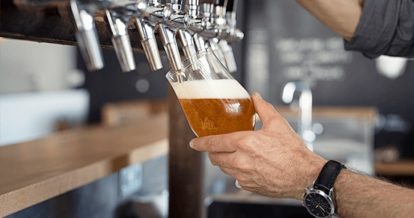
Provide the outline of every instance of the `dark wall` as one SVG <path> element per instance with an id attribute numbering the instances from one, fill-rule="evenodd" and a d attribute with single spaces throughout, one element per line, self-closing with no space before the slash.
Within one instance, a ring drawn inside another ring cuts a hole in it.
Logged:
<path id="1" fill-rule="evenodd" d="M 282 88 L 287 82 L 306 79 L 314 81 L 313 93 L 315 105 L 354 106 L 370 106 L 377 107 L 383 117 L 376 139 L 377 146 L 388 144 L 394 144 L 400 147 L 406 155 L 413 155 L 414 137 L 411 127 L 414 122 L 414 102 L 410 99 L 414 99 L 414 73 L 410 72 L 414 69 L 414 64 L 409 61 L 404 74 L 396 79 L 390 79 L 379 74 L 374 61 L 366 58 L 358 53 L 344 51 L 342 39 L 321 24 L 294 1 L 250 0 L 248 4 L 249 18 L 247 24 L 247 57 L 245 62 L 248 73 L 247 83 L 250 89 L 262 92 L 267 99 L 276 104 L 282 104 L 281 97 Z"/>
<path id="2" fill-rule="evenodd" d="M 83 61 L 78 54 L 78 62 L 79 68 L 85 72 L 85 81 L 83 88 L 87 89 L 90 95 L 90 99 L 89 122 L 99 122 L 101 118 L 101 109 L 107 102 L 113 102 L 126 101 L 140 99 L 161 99 L 166 98 L 168 85 L 165 76 L 166 72 L 168 71 L 168 65 L 164 59 L 164 66 L 167 66 L 166 68 L 155 72 L 151 72 L 148 67 L 144 54 L 136 53 L 135 56 L 137 70 L 125 73 L 121 71 L 115 52 L 112 50 L 103 50 L 103 52 L 105 67 L 101 70 L 94 72 L 87 72 L 86 68 Z"/>

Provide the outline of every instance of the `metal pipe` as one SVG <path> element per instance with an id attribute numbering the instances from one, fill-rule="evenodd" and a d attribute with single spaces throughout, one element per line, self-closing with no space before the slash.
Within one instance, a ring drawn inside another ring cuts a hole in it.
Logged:
<path id="1" fill-rule="evenodd" d="M 312 129 L 312 102 L 313 100 L 312 93 L 309 82 L 303 81 L 297 82 L 289 82 L 284 86 L 282 94 L 282 101 L 288 104 L 293 103 L 295 91 L 299 93 L 299 133 L 306 144 L 310 150 L 313 150 L 313 143 L 315 139 L 315 134 Z"/>

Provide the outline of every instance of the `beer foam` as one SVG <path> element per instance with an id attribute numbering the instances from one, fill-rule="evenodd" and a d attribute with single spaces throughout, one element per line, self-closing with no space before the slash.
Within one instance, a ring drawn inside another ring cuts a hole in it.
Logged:
<path id="1" fill-rule="evenodd" d="M 243 99 L 250 98 L 249 94 L 236 80 L 228 79 L 222 79 L 220 80 L 199 80 L 187 81 L 180 83 L 173 83 L 172 86 L 176 94 L 179 99 Z"/>

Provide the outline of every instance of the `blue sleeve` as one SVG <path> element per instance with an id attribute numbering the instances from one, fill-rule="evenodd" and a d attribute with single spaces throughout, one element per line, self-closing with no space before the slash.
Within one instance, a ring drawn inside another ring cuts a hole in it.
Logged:
<path id="1" fill-rule="evenodd" d="M 345 42 L 345 49 L 349 50 L 362 52 L 366 56 L 370 58 L 375 58 L 381 55 L 414 57 L 414 5 L 413 0 L 364 0 L 363 12 L 356 30 L 353 37 L 350 42 Z"/>

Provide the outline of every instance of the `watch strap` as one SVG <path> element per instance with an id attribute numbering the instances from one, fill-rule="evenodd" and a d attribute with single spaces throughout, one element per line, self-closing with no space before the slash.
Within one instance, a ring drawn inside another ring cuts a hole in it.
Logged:
<path id="1" fill-rule="evenodd" d="M 323 167 L 319 175 L 314 184 L 314 188 L 324 191 L 327 195 L 333 187 L 336 180 L 339 174 L 342 169 L 346 168 L 344 165 L 338 162 L 333 160 L 329 160 Z"/>

